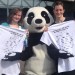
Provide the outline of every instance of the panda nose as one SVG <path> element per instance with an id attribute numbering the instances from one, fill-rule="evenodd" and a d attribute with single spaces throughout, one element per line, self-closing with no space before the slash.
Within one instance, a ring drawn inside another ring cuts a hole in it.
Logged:
<path id="1" fill-rule="evenodd" d="M 39 24 L 43 22 L 42 21 L 41 19 L 37 19 L 36 18 L 35 23 Z"/>

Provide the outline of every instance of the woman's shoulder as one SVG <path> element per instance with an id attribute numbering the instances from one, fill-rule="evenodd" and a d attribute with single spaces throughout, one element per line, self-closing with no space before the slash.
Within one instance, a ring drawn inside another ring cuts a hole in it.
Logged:
<path id="1" fill-rule="evenodd" d="M 4 21 L 1 25 L 5 26 L 9 26 L 9 23 L 5 22 Z"/>
<path id="2" fill-rule="evenodd" d="M 66 17 L 65 21 L 74 20 L 74 18 L 72 17 Z"/>

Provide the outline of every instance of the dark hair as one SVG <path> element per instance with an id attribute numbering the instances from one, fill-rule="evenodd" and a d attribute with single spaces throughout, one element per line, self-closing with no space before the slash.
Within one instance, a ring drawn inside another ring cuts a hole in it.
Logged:
<path id="1" fill-rule="evenodd" d="M 64 6 L 63 2 L 58 0 L 59 1 L 55 1 L 53 4 L 53 8 L 54 10 L 55 6 L 60 5 L 63 7 L 64 10 Z"/>
<path id="2" fill-rule="evenodd" d="M 11 23 L 12 19 L 13 16 L 18 12 L 22 12 L 22 9 L 18 8 L 14 8 L 10 10 L 8 18 L 8 23 Z M 21 16 L 21 18 L 19 22 L 20 23 L 24 22 L 23 21 L 23 16 Z"/>

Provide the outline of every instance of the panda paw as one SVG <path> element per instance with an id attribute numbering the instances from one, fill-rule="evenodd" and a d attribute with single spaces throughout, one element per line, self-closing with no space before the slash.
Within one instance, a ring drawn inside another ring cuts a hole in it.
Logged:
<path id="1" fill-rule="evenodd" d="M 70 57 L 74 57 L 72 54 L 68 53 L 59 53 L 59 58 L 66 59 Z"/>

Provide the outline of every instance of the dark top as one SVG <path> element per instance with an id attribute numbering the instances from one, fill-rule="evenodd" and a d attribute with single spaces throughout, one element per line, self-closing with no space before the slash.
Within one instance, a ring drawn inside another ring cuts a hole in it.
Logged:
<path id="1" fill-rule="evenodd" d="M 64 21 L 62 22 L 72 20 L 75 18 L 71 17 L 73 18 L 69 17 L 66 17 Z M 57 24 L 55 22 L 55 20 L 53 24 Z"/>

